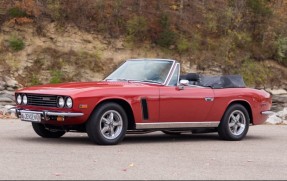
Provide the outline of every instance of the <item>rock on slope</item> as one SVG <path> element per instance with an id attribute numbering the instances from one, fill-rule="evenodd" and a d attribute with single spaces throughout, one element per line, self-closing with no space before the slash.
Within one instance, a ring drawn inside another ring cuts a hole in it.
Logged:
<path id="1" fill-rule="evenodd" d="M 15 90 L 22 87 L 16 80 L 7 76 L 4 76 L 0 81 L 0 118 L 4 118 L 9 117 L 7 118 L 15 117 L 15 116 L 8 113 L 8 109 L 14 106 L 15 105 L 15 101 L 14 92 Z"/>

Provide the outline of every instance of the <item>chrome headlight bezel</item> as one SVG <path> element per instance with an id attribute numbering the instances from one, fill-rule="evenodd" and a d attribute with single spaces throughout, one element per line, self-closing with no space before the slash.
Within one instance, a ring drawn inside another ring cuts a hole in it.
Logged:
<path id="1" fill-rule="evenodd" d="M 16 102 L 18 105 L 22 104 L 22 98 L 21 94 L 18 94 L 16 97 Z"/>
<path id="2" fill-rule="evenodd" d="M 73 101 L 71 97 L 67 97 L 65 103 L 66 107 L 68 108 L 72 108 L 73 106 Z"/>
<path id="3" fill-rule="evenodd" d="M 59 108 L 63 108 L 65 105 L 65 99 L 61 96 L 60 95 L 57 99 L 57 105 Z"/>
<path id="4" fill-rule="evenodd" d="M 28 103 L 28 99 L 26 94 L 25 93 L 22 97 L 22 104 L 27 105 Z"/>

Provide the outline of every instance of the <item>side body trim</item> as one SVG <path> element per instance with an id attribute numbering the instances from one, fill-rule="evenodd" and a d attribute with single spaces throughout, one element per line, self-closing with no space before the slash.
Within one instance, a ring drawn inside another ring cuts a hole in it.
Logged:
<path id="1" fill-rule="evenodd" d="M 162 122 L 160 123 L 137 123 L 136 125 L 136 129 L 159 129 L 176 128 L 185 128 L 208 127 L 218 127 L 218 126 L 220 122 Z"/>

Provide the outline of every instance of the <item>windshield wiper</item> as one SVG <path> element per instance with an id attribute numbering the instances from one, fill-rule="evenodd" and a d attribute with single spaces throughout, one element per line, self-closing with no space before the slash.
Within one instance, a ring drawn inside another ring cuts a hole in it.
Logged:
<path id="1" fill-rule="evenodd" d="M 150 80 L 137 80 L 140 82 L 144 82 L 151 83 L 164 84 L 162 82 Z"/>
<path id="2" fill-rule="evenodd" d="M 129 81 L 131 80 L 125 79 L 106 79 L 106 81 Z"/>
<path id="3" fill-rule="evenodd" d="M 163 84 L 162 82 L 150 80 L 140 80 L 126 79 L 106 79 L 106 81 L 120 81 L 135 82 L 145 82 L 150 83 Z"/>

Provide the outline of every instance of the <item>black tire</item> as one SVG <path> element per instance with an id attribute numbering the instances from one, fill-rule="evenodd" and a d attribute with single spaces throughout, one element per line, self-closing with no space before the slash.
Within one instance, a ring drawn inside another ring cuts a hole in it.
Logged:
<path id="1" fill-rule="evenodd" d="M 102 145 L 113 145 L 117 144 L 121 142 L 125 136 L 127 130 L 128 124 L 128 119 L 125 111 L 120 105 L 115 103 L 109 102 L 110 103 L 105 103 L 99 106 L 92 114 L 89 120 L 86 125 L 86 130 L 89 137 L 91 141 L 97 144 Z M 115 124 L 120 124 L 116 126 L 115 125 Z M 112 119 L 111 115 L 113 115 Z"/>
<path id="2" fill-rule="evenodd" d="M 46 127 L 42 124 L 36 123 L 32 123 L 32 126 L 35 132 L 40 136 L 44 138 L 59 138 L 63 136 L 66 132 L 64 131 L 51 131 L 45 128 Z"/>
<path id="3" fill-rule="evenodd" d="M 238 141 L 243 139 L 246 135 L 248 131 L 250 122 L 250 117 L 248 112 L 244 106 L 240 104 L 234 104 L 230 106 L 229 106 L 224 114 L 224 115 L 219 125 L 218 129 L 218 133 L 221 139 L 232 141 Z"/>

